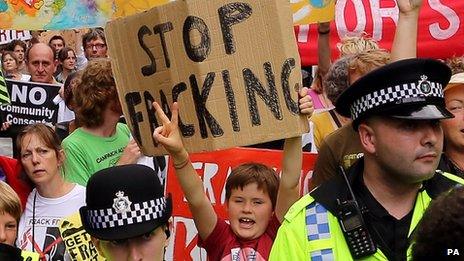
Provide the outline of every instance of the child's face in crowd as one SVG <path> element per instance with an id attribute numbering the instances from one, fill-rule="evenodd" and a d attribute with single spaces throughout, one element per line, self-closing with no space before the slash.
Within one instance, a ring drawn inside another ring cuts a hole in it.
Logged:
<path id="1" fill-rule="evenodd" d="M 273 213 L 272 204 L 269 194 L 258 188 L 257 183 L 252 183 L 243 187 L 243 190 L 239 188 L 233 189 L 231 191 L 231 195 L 227 203 L 229 220 L 232 230 L 239 238 L 248 240 L 255 239 L 262 235 L 265 231 Z"/>
<path id="2" fill-rule="evenodd" d="M 166 234 L 164 231 L 164 226 L 161 226 L 151 232 L 136 238 L 126 240 L 106 241 L 93 238 L 92 239 L 100 254 L 109 261 L 149 260 L 158 261 L 164 260 L 164 250 L 167 245 L 168 241 Z"/>
<path id="3" fill-rule="evenodd" d="M 0 243 L 7 244 L 13 246 L 17 236 L 17 222 L 13 216 L 12 216 L 8 213 L 4 212 L 0 212 Z"/>

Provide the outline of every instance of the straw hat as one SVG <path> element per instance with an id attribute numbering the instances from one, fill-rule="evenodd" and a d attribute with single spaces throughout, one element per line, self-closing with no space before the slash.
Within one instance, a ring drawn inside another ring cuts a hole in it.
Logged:
<path id="1" fill-rule="evenodd" d="M 449 83 L 444 90 L 445 93 L 448 90 L 457 86 L 464 85 L 464 73 L 459 73 L 452 75 Z"/>

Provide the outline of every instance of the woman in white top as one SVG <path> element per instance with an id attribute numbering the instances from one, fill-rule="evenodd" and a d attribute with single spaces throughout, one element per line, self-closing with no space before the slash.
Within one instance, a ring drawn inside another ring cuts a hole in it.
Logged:
<path id="1" fill-rule="evenodd" d="M 18 134 L 17 141 L 17 148 L 19 152 L 21 163 L 27 178 L 31 183 L 35 187 L 28 197 L 25 210 L 21 217 L 18 232 L 17 246 L 22 249 L 39 253 L 41 257 L 47 260 L 71 260 L 70 256 L 65 250 L 65 246 L 61 238 L 58 226 L 61 219 L 69 216 L 77 212 L 81 206 L 85 204 L 85 188 L 79 185 L 68 182 L 64 179 L 65 172 L 63 170 L 64 152 L 61 147 L 60 141 L 53 129 L 43 124 L 39 123 L 32 125 L 28 125 Z"/>
<path id="2" fill-rule="evenodd" d="M 5 51 L 2 56 L 1 60 L 2 64 L 1 65 L 5 78 L 6 78 L 19 81 L 29 81 L 30 77 L 30 75 L 24 74 L 22 74 L 19 70 L 18 66 L 19 62 L 14 52 L 10 51 Z"/>

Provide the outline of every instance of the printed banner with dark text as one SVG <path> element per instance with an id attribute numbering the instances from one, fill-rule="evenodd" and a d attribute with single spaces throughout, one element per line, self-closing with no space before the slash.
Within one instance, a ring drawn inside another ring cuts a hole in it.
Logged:
<path id="1" fill-rule="evenodd" d="M 38 122 L 55 124 L 57 120 L 58 109 L 58 105 L 53 103 L 53 99 L 58 93 L 60 86 L 56 84 L 48 84 L 32 82 L 25 82 L 9 80 L 6 80 L 8 90 L 11 100 L 11 104 L 0 106 L 0 114 L 2 118 L 2 121 L 7 121 L 15 125 L 26 125 Z"/>

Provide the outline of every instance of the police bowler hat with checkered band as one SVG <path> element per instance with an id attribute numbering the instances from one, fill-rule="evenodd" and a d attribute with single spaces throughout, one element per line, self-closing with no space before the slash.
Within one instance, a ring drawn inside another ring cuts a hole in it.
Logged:
<path id="1" fill-rule="evenodd" d="M 132 238 L 140 236 L 150 232 L 162 225 L 167 225 L 172 213 L 172 204 L 171 197 L 166 198 L 164 195 L 164 190 L 155 171 L 149 167 L 142 165 L 132 164 L 112 167 L 98 171 L 89 179 L 86 190 L 86 206 L 80 207 L 80 214 L 83 225 L 86 231 L 93 237 L 103 240 L 120 240 Z"/>
<path id="2" fill-rule="evenodd" d="M 356 81 L 341 94 L 335 103 L 337 112 L 346 117 L 351 117 L 354 128 L 357 128 L 361 119 L 374 115 L 382 115 L 396 118 L 411 119 L 439 119 L 450 118 L 454 116 L 445 108 L 443 93 L 443 88 L 447 85 L 451 75 L 451 70 L 443 63 L 439 61 L 431 59 L 419 59 L 415 58 L 397 61 L 381 67 L 367 74 Z"/>

